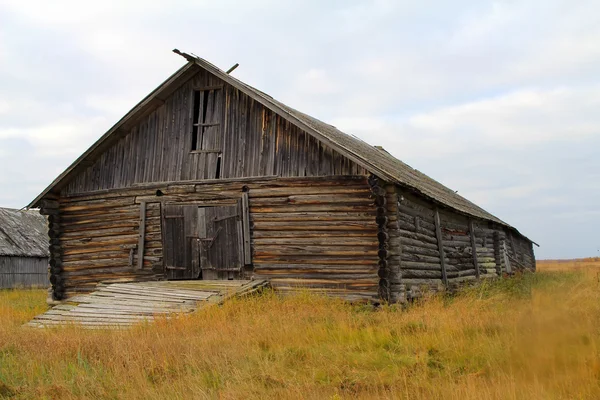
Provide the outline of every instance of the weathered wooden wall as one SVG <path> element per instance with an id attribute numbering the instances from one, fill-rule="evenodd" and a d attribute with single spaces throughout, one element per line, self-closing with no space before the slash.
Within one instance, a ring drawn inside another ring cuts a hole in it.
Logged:
<path id="1" fill-rule="evenodd" d="M 128 132 L 124 132 L 121 139 L 78 175 L 63 190 L 64 195 L 113 188 L 123 188 L 142 183 L 211 179 L 217 178 L 217 161 L 220 157 L 218 178 L 273 176 L 291 177 L 345 175 L 367 175 L 365 170 L 267 109 L 244 94 L 207 72 L 202 70 L 165 100 L 164 104 L 143 119 Z M 216 108 L 222 109 L 218 136 L 209 147 L 221 149 L 222 153 L 208 152 L 192 152 L 193 90 L 201 88 L 223 86 L 222 104 Z"/>
<path id="2" fill-rule="evenodd" d="M 49 287 L 48 270 L 48 258 L 36 257 L 0 256 L 0 289 L 26 287 Z"/>
<path id="3" fill-rule="evenodd" d="M 61 197 L 53 220 L 60 220 L 57 237 L 59 245 L 54 252 L 54 258 L 60 260 L 60 267 L 53 269 L 57 276 L 52 280 L 60 282 L 65 297 L 92 290 L 98 281 L 115 279 L 146 280 L 163 279 L 160 209 L 163 204 L 221 205 L 237 202 L 243 193 L 248 193 L 251 228 L 253 270 L 247 271 L 246 277 L 268 278 L 274 286 L 282 291 L 294 290 L 299 287 L 314 291 L 321 291 L 351 299 L 376 299 L 378 292 L 378 253 L 376 211 L 365 176 L 311 178 L 264 178 L 203 182 L 180 182 L 176 184 L 157 184 Z M 140 210 L 143 203 L 145 208 L 143 268 L 138 269 L 139 236 L 141 225 Z"/>
<path id="4" fill-rule="evenodd" d="M 500 276 L 507 272 L 504 254 L 505 247 L 514 271 L 526 269 L 535 270 L 535 259 L 531 242 L 506 227 L 471 218 L 437 206 L 406 190 L 396 188 L 397 204 L 397 224 L 389 223 L 397 228 L 397 238 L 390 241 L 391 252 L 399 259 L 399 273 L 395 275 L 392 281 L 396 283 L 401 296 L 403 290 L 407 290 L 407 297 L 418 296 L 424 287 L 433 290 L 440 290 L 445 287 L 453 288 L 464 282 Z M 396 211 L 388 205 L 390 212 Z M 388 194 L 392 201 L 394 194 Z"/>

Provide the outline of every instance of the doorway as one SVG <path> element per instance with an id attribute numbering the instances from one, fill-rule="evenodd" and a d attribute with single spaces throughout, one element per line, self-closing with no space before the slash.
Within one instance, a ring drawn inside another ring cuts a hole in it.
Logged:
<path id="1" fill-rule="evenodd" d="M 163 223 L 163 260 L 166 278 L 170 280 L 196 279 L 211 280 L 223 280 L 242 279 L 245 265 L 244 248 L 245 242 L 249 247 L 249 237 L 246 241 L 243 233 L 250 230 L 244 229 L 244 212 L 239 202 L 235 204 L 231 204 L 214 206 L 170 204 L 163 205 L 162 211 Z"/>

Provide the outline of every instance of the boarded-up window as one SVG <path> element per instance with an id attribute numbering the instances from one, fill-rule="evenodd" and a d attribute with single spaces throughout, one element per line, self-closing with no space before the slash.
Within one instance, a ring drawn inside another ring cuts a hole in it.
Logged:
<path id="1" fill-rule="evenodd" d="M 220 126 L 223 106 L 222 97 L 222 90 L 219 88 L 209 88 L 201 90 L 196 90 L 193 92 L 194 96 L 193 107 L 193 122 L 192 141 L 191 152 L 214 152 L 218 153 L 221 151 L 220 136 Z"/>

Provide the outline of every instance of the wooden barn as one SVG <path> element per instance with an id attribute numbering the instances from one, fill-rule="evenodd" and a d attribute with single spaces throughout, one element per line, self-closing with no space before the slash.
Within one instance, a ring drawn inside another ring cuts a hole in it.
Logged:
<path id="1" fill-rule="evenodd" d="M 280 103 L 268 95 L 240 81 L 201 58 L 176 51 L 188 62 L 132 109 L 79 158 L 28 206 L 39 207 L 49 220 L 51 280 L 54 298 L 59 300 L 94 289 L 98 282 L 109 281 L 268 279 L 273 287 L 283 292 L 301 287 L 352 300 L 400 302 L 418 295 L 423 288 L 440 289 L 521 269 L 536 270 L 532 242 L 515 228 L 387 153 L 316 119 Z"/>
<path id="2" fill-rule="evenodd" d="M 47 228 L 46 219 L 36 211 L 22 211 L 0 207 L 0 289 L 23 287 L 49 287 L 48 272 L 48 266 L 49 258 Z"/>

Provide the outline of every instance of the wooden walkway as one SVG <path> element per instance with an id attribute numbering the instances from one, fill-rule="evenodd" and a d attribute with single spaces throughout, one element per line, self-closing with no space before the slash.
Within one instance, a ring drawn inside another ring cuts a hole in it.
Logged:
<path id="1" fill-rule="evenodd" d="M 137 323 L 152 322 L 155 317 L 170 318 L 178 314 L 192 312 L 208 304 L 221 303 L 229 298 L 253 293 L 268 285 L 267 281 L 262 280 L 252 281 L 214 281 L 199 280 L 195 281 L 161 281 L 137 283 L 123 283 L 99 284 L 96 291 L 86 295 L 76 296 L 68 299 L 66 304 L 57 305 L 43 314 L 37 316 L 26 325 L 40 328 L 73 324 L 93 329 L 108 329 L 129 327 Z"/>

